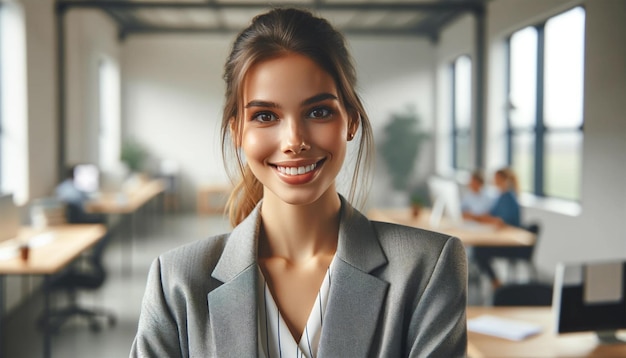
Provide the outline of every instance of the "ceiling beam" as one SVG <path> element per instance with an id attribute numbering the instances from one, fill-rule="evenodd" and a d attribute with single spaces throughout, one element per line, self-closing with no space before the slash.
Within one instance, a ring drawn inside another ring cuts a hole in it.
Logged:
<path id="1" fill-rule="evenodd" d="M 141 25 L 139 26 L 127 26 L 123 29 L 124 35 L 147 34 L 237 34 L 242 29 L 222 27 L 177 27 L 147 26 Z M 376 35 L 417 36 L 432 36 L 431 32 L 423 30 L 390 28 L 378 28 L 374 29 L 350 27 L 341 28 L 342 33 L 357 35 Z"/>
<path id="2" fill-rule="evenodd" d="M 281 7 L 312 8 L 319 10 L 336 10 L 387 11 L 430 11 L 434 12 L 447 10 L 464 11 L 478 11 L 484 8 L 484 2 L 480 0 L 454 1 L 440 1 L 433 0 L 429 1 L 397 2 L 371 2 L 365 3 L 343 2 L 335 2 L 331 3 L 316 1 L 308 3 L 297 2 L 276 4 Z M 126 9 L 146 9 L 151 8 L 174 9 L 197 9 L 230 10 L 266 9 L 273 6 L 265 3 L 253 2 L 220 3 L 216 2 L 173 2 L 143 1 L 139 2 L 114 0 L 109 1 L 101 0 L 58 0 L 56 5 L 59 10 L 64 10 L 72 8 Z"/>

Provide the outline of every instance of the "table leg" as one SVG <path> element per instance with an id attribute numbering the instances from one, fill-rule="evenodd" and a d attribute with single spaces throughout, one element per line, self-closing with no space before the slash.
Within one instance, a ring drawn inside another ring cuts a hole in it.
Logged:
<path id="1" fill-rule="evenodd" d="M 49 283 L 49 275 L 44 276 L 43 290 L 44 300 L 43 323 L 43 333 L 44 337 L 43 348 L 43 354 L 44 358 L 51 358 L 51 335 L 49 323 L 50 306 Z"/>
<path id="2" fill-rule="evenodd" d="M 3 331 L 4 309 L 4 275 L 0 275 L 0 358 L 4 357 L 3 352 L 4 348 L 3 341 Z"/>
<path id="3" fill-rule="evenodd" d="M 123 261 L 122 264 L 123 276 L 129 276 L 132 272 L 132 263 L 133 245 L 134 239 L 136 232 L 135 214 L 131 212 L 128 216 L 128 229 L 127 247 L 125 251 L 122 245 L 123 257 L 122 256 Z"/>

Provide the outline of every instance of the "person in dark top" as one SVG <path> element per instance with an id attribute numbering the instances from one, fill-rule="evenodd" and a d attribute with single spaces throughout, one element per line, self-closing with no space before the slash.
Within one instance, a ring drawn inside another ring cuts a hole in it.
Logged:
<path id="1" fill-rule="evenodd" d="M 66 221 L 71 224 L 101 223 L 106 224 L 106 218 L 103 214 L 89 213 L 86 209 L 86 204 L 89 200 L 88 194 L 77 187 L 74 178 L 74 174 L 76 166 L 72 165 L 67 168 L 66 173 L 66 179 L 55 188 L 55 197 L 66 205 Z"/>
<path id="2" fill-rule="evenodd" d="M 494 173 L 494 183 L 500 193 L 494 205 L 488 214 L 478 215 L 465 215 L 465 218 L 485 223 L 489 223 L 501 227 L 508 225 L 517 227 L 521 227 L 521 209 L 517 198 L 518 188 L 517 178 L 514 172 L 508 168 L 502 168 Z M 475 247 L 473 251 L 473 257 L 479 268 L 486 273 L 491 281 L 493 289 L 501 286 L 501 282 L 497 277 L 491 265 L 491 261 L 494 257 L 505 256 L 510 248 L 506 247 Z"/>

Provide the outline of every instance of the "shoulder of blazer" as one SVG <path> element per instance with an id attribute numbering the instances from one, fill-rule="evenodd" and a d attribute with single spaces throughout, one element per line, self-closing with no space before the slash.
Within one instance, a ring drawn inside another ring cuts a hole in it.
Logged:
<path id="1" fill-rule="evenodd" d="M 459 239 L 450 235 L 418 228 L 383 222 L 372 221 L 372 225 L 382 248 L 386 256 L 396 260 L 403 260 L 416 261 L 416 259 L 430 261 L 434 264 L 449 245 L 457 247 L 463 247 Z"/>
<path id="2" fill-rule="evenodd" d="M 371 221 L 372 224 L 381 242 L 390 240 L 398 242 L 398 240 L 403 241 L 412 242 L 416 244 L 424 244 L 426 241 L 437 245 L 445 245 L 446 242 L 452 238 L 452 236 L 442 233 L 419 228 L 406 226 L 392 223 L 375 221 Z"/>
<path id="3" fill-rule="evenodd" d="M 211 273 L 214 269 L 222 254 L 228 240 L 230 234 L 221 234 L 183 245 L 168 251 L 160 255 L 158 259 L 160 263 L 161 273 L 162 280 L 167 280 L 174 284 L 181 284 L 186 286 L 193 285 L 206 286 L 211 280 Z M 163 286 L 167 287 L 165 281 Z M 217 282 L 210 284 L 217 285 Z"/>

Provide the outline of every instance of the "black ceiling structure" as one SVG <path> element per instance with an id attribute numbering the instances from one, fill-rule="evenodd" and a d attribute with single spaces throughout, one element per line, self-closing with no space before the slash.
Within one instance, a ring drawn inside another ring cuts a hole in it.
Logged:
<path id="1" fill-rule="evenodd" d="M 477 97 L 474 107 L 476 122 L 475 138 L 481 144 L 484 113 L 483 95 L 484 89 L 485 20 L 486 4 L 489 0 L 281 0 L 268 1 L 264 0 L 57 0 L 55 4 L 57 44 L 58 90 L 57 123 L 59 136 L 58 163 L 60 180 L 66 164 L 65 141 L 66 108 L 65 17 L 68 12 L 79 9 L 101 9 L 117 23 L 120 42 L 130 36 L 156 34 L 234 34 L 246 27 L 253 16 L 273 7 L 293 7 L 309 9 L 328 19 L 342 32 L 351 35 L 425 37 L 436 43 L 443 28 L 452 21 L 465 14 L 470 14 L 476 19 L 474 33 L 476 39 L 473 59 Z M 482 148 L 476 151 L 475 161 L 478 168 L 482 167 Z"/>
<path id="2" fill-rule="evenodd" d="M 140 33 L 231 33 L 240 31 L 253 15 L 274 6 L 308 8 L 331 20 L 337 19 L 336 25 L 342 32 L 350 34 L 379 35 L 403 35 L 426 36 L 436 40 L 438 33 L 442 27 L 462 14 L 483 12 L 486 0 L 304 0 L 297 1 L 291 0 L 266 1 L 251 0 L 163 0 L 58 0 L 56 11 L 62 13 L 70 9 L 83 8 L 101 9 L 114 19 L 120 30 L 120 37 Z M 235 14 L 235 19 L 229 19 Z"/>

